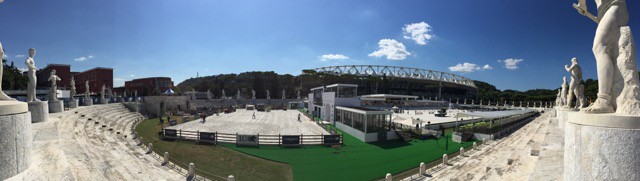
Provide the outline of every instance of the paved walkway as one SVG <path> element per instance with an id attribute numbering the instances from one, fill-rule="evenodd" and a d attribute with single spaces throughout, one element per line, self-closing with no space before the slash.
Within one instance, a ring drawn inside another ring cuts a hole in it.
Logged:
<path id="1" fill-rule="evenodd" d="M 130 112 L 120 104 L 109 104 L 83 107 L 60 113 L 50 114 L 50 120 L 46 122 L 32 124 L 33 136 L 33 163 L 27 170 L 7 180 L 183 180 L 187 177 L 166 167 L 160 166 L 159 159 L 144 153 L 131 138 L 131 131 L 134 121 L 144 119 L 140 114 Z"/>
<path id="2" fill-rule="evenodd" d="M 557 137 L 563 134 L 557 127 L 557 123 L 551 122 L 551 114 L 547 112 L 526 125 L 509 136 L 500 140 L 490 141 L 486 144 L 479 146 L 479 149 L 468 151 L 463 157 L 459 156 L 451 159 L 449 166 L 440 165 L 434 168 L 428 169 L 427 172 L 431 177 L 416 175 L 405 180 L 557 180 L 562 177 L 562 171 L 555 171 L 544 175 L 545 170 L 541 168 L 552 162 L 555 170 L 558 162 L 562 159 L 561 155 L 563 150 L 562 146 L 557 144 L 562 142 L 562 138 Z M 537 151 L 541 152 L 537 155 L 533 154 Z M 558 165 L 562 168 L 562 162 Z M 557 157 L 560 152 L 560 158 Z"/>

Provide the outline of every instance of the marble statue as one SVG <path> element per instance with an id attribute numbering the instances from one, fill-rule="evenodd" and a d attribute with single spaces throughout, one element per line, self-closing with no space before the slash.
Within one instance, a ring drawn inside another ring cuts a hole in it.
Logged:
<path id="1" fill-rule="evenodd" d="M 7 101 L 12 100 L 10 101 L 14 101 L 17 99 L 14 99 L 5 94 L 2 89 L 2 84 L 3 68 L 0 68 L 0 101 Z M 1 42 L 0 45 L 0 57 L 4 56 L 4 52 Z"/>
<path id="2" fill-rule="evenodd" d="M 237 90 L 236 99 L 241 99 L 241 93 L 239 89 Z"/>
<path id="3" fill-rule="evenodd" d="M 256 94 L 255 90 L 252 90 L 252 99 L 256 99 Z"/>
<path id="4" fill-rule="evenodd" d="M 584 95 L 584 85 L 582 84 L 578 84 L 577 90 L 577 94 L 576 96 L 578 100 L 576 100 L 580 103 L 575 106 L 574 108 L 577 109 L 584 108 L 586 105 L 586 99 Z"/>
<path id="5" fill-rule="evenodd" d="M 475 99 L 472 99 L 472 105 L 475 105 L 475 102 L 474 104 Z"/>
<path id="6" fill-rule="evenodd" d="M 561 106 L 562 106 L 562 100 L 561 96 L 562 94 L 562 90 L 560 89 L 558 89 L 558 91 L 556 99 L 556 105 Z"/>
<path id="7" fill-rule="evenodd" d="M 211 100 L 212 99 L 211 95 L 211 91 L 209 90 L 208 89 L 206 94 L 207 96 L 207 100 Z"/>
<path id="8" fill-rule="evenodd" d="M 37 83 L 36 70 L 37 69 L 35 65 L 34 59 L 36 52 L 35 48 L 31 48 L 30 50 L 29 48 L 29 56 L 26 60 L 25 63 L 28 69 L 28 73 L 27 74 L 29 81 L 27 88 L 27 102 L 39 101 L 41 101 L 36 98 L 36 87 Z"/>
<path id="9" fill-rule="evenodd" d="M 127 90 L 124 90 L 123 93 L 123 97 L 127 97 Z"/>
<path id="10" fill-rule="evenodd" d="M 266 97 L 267 95 L 266 99 L 270 99 L 270 91 L 268 90 L 266 90 Z"/>
<path id="11" fill-rule="evenodd" d="M 300 92 L 300 90 L 298 90 L 297 93 L 297 99 L 301 99 Z"/>
<path id="12" fill-rule="evenodd" d="M 114 96 L 113 92 L 111 88 L 107 88 L 107 95 L 109 99 L 114 97 Z"/>
<path id="13" fill-rule="evenodd" d="M 222 91 L 221 99 L 227 99 L 227 98 L 224 88 Z"/>
<path id="14" fill-rule="evenodd" d="M 137 92 L 137 90 L 134 90 L 134 97 L 138 97 Z"/>
<path id="15" fill-rule="evenodd" d="M 578 61 L 575 57 L 570 61 L 572 62 L 571 66 L 565 65 L 565 69 L 569 72 L 571 73 L 571 80 L 569 84 L 569 88 L 565 107 L 572 107 L 573 100 L 573 96 L 576 96 L 576 107 L 583 107 L 584 103 L 584 97 L 582 97 L 583 93 L 579 93 L 580 82 L 582 81 L 582 70 L 580 66 L 578 65 Z"/>
<path id="16" fill-rule="evenodd" d="M 563 77 L 563 83 L 561 85 L 561 100 L 562 106 L 568 105 L 567 104 L 567 91 L 568 91 L 567 89 L 568 85 L 567 87 L 567 82 L 566 77 Z"/>
<path id="17" fill-rule="evenodd" d="M 286 99 L 286 93 L 284 89 L 282 91 L 282 95 L 281 99 Z"/>
<path id="18" fill-rule="evenodd" d="M 56 71 L 55 69 L 50 72 L 50 76 L 47 81 L 50 81 L 51 84 L 49 96 L 49 101 L 58 101 L 57 96 L 57 81 L 61 81 L 61 79 L 56 75 Z"/>
<path id="19" fill-rule="evenodd" d="M 90 90 L 89 81 L 86 81 L 85 84 L 85 91 L 84 95 L 85 99 L 86 100 L 90 99 Z"/>
<path id="20" fill-rule="evenodd" d="M 73 75 L 71 78 L 70 85 L 70 98 L 71 100 L 75 100 L 74 96 L 77 94 L 76 89 L 75 85 L 76 86 L 75 80 Z"/>
<path id="21" fill-rule="evenodd" d="M 583 112 L 590 113 L 611 113 L 615 112 L 621 114 L 640 115 L 640 85 L 635 57 L 635 45 L 630 28 L 627 25 L 629 18 L 629 14 L 627 9 L 626 0 L 595 0 L 598 12 L 596 17 L 589 12 L 587 8 L 586 0 L 579 0 L 577 5 L 573 4 L 574 8 L 581 14 L 588 17 L 597 24 L 592 50 L 596 60 L 598 83 L 598 88 L 597 99 L 589 107 L 582 109 Z"/>
<path id="22" fill-rule="evenodd" d="M 105 87 L 104 83 L 101 89 L 101 98 L 100 96 L 101 100 L 103 100 L 105 99 L 105 97 L 106 85 Z"/>

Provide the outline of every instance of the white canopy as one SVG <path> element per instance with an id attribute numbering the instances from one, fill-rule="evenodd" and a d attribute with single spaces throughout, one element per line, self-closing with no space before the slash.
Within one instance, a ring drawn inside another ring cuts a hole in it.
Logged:
<path id="1" fill-rule="evenodd" d="M 497 118 L 510 117 L 510 116 L 522 114 L 530 112 L 534 112 L 534 110 L 524 109 L 526 110 L 514 110 L 500 111 L 480 112 L 460 112 L 456 114 L 455 118 L 462 117 L 478 117 L 492 119 Z"/>

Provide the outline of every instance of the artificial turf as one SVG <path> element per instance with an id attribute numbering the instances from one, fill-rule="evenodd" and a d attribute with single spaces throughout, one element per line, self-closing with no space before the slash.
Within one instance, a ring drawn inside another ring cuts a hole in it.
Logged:
<path id="1" fill-rule="evenodd" d="M 239 147 L 232 144 L 221 144 L 224 146 L 248 154 L 275 161 L 287 163 L 292 167 L 294 180 L 371 180 L 381 178 L 387 173 L 397 174 L 418 166 L 421 161 L 427 163 L 439 159 L 446 153 L 452 153 L 456 151 L 461 147 L 467 147 L 472 145 L 472 142 L 464 142 L 460 144 L 454 142 L 450 140 L 448 150 L 445 150 L 445 139 L 433 140 L 435 139 L 423 140 L 417 140 L 407 143 L 397 140 L 373 143 L 365 143 L 348 134 L 344 134 L 344 145 L 338 150 L 330 147 L 320 146 L 306 146 L 299 148 L 283 148 L 276 146 L 260 146 L 259 148 L 243 147 Z"/>

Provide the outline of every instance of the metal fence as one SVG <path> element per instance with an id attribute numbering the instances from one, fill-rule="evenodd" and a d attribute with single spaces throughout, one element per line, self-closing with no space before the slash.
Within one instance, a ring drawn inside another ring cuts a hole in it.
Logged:
<path id="1" fill-rule="evenodd" d="M 332 134 L 324 135 L 326 134 L 316 135 L 306 135 L 302 134 L 298 135 L 267 135 L 258 134 L 249 136 L 254 136 L 258 139 L 256 140 L 257 145 L 278 145 L 283 146 L 289 144 L 282 138 L 287 137 L 298 137 L 299 142 L 298 145 L 320 145 L 343 144 L 343 135 L 339 134 Z M 187 140 L 199 142 L 219 143 L 217 142 L 226 143 L 239 144 L 238 139 L 244 135 L 236 133 L 235 134 L 212 132 L 189 131 L 180 129 L 176 130 L 172 129 L 168 129 L 164 128 L 163 131 L 163 135 L 165 139 L 170 139 Z M 339 137 L 339 142 L 328 142 L 327 139 Z M 203 134 L 212 135 L 214 136 L 203 139 Z M 173 133 L 175 130 L 175 136 Z"/>

